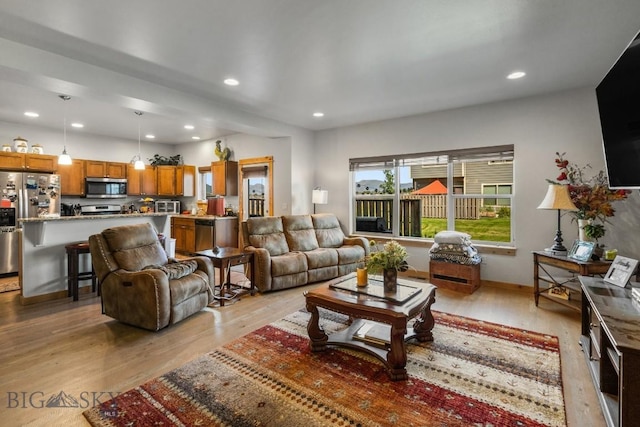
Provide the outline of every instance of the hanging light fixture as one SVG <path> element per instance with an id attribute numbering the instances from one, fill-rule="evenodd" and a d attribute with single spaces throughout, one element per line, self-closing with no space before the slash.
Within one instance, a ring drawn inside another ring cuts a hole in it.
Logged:
<path id="1" fill-rule="evenodd" d="M 63 152 L 59 155 L 58 160 L 59 165 L 72 165 L 72 160 L 66 150 L 66 113 L 67 109 L 65 103 L 65 107 L 63 123 Z M 64 95 L 59 95 L 59 98 L 63 100 L 63 101 L 67 101 L 71 99 L 70 96 Z"/>
<path id="2" fill-rule="evenodd" d="M 134 169 L 139 170 L 143 170 L 145 169 L 145 165 L 141 158 L 141 146 L 140 137 L 141 133 L 140 128 L 140 117 L 143 113 L 140 111 L 135 111 L 135 114 L 138 115 L 138 154 L 134 157 L 135 161 L 134 165 Z"/>

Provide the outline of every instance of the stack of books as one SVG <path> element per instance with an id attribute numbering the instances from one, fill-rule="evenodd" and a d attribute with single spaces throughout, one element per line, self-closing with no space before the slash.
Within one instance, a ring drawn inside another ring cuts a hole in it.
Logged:
<path id="1" fill-rule="evenodd" d="M 380 348 L 387 349 L 390 345 L 390 335 L 391 327 L 388 325 L 377 323 L 371 323 L 367 322 L 358 329 L 353 336 L 353 339 L 364 342 L 367 344 Z"/>

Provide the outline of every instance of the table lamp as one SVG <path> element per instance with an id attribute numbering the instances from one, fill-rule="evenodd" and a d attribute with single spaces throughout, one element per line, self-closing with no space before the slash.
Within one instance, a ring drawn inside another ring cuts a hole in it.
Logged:
<path id="1" fill-rule="evenodd" d="M 556 255 L 567 255 L 567 250 L 562 243 L 563 241 L 561 229 L 561 210 L 573 211 L 577 211 L 578 209 L 572 201 L 569 193 L 568 186 L 556 184 L 550 184 L 544 199 L 538 207 L 538 209 L 553 209 L 558 211 L 557 216 L 557 229 L 553 247 L 545 249 L 546 252 L 550 252 Z"/>
<path id="2" fill-rule="evenodd" d="M 327 190 L 323 190 L 319 187 L 316 187 L 312 192 L 312 202 L 314 205 L 314 215 L 316 212 L 316 204 L 327 204 L 328 202 L 328 192 Z"/>

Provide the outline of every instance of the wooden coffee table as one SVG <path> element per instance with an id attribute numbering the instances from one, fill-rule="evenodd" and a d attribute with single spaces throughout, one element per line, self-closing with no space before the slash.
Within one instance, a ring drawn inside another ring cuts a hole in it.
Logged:
<path id="1" fill-rule="evenodd" d="M 364 288 L 355 288 L 355 273 L 329 281 L 328 285 L 305 293 L 306 307 L 311 314 L 307 329 L 310 339 L 310 347 L 313 352 L 323 352 L 328 345 L 344 346 L 371 354 L 384 364 L 392 381 L 407 380 L 406 364 L 407 360 L 405 341 L 414 338 L 422 342 L 433 340 L 432 330 L 435 322 L 430 309 L 435 300 L 436 286 L 398 279 L 399 288 L 404 286 L 402 296 L 398 292 L 399 301 L 394 301 L 395 295 L 377 292 L 379 296 L 366 295 Z M 328 336 L 319 325 L 319 316 L 318 307 L 348 315 L 351 320 L 350 326 L 346 329 Z M 384 331 L 387 327 L 389 331 L 388 340 L 384 337 L 367 336 L 369 331 Z M 412 328 L 407 327 L 408 320 L 417 317 Z M 377 284 L 371 281 L 368 287 L 378 286 L 382 287 L 382 283 Z M 354 289 L 354 291 L 335 288 L 337 287 Z M 405 299 L 407 293 L 413 295 Z"/>

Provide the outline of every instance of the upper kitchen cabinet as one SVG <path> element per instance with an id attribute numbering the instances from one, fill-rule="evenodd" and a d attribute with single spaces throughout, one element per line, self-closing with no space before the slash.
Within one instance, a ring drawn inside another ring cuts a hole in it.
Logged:
<path id="1" fill-rule="evenodd" d="M 55 172 L 57 168 L 57 156 L 40 154 L 8 152 L 0 151 L 0 170 L 7 170 L 43 172 Z"/>
<path id="2" fill-rule="evenodd" d="M 161 196 L 180 196 L 191 197 L 195 196 L 195 166 L 187 165 L 173 166 L 161 165 L 156 167 L 157 171 L 158 195 Z"/>
<path id="3" fill-rule="evenodd" d="M 211 163 L 211 167 L 213 192 L 214 195 L 225 196 L 238 196 L 238 163 L 235 161 L 217 161 Z"/>
<path id="4" fill-rule="evenodd" d="M 72 165 L 59 165 L 57 171 L 60 176 L 61 190 L 61 196 L 85 196 L 85 161 L 81 159 L 72 159 Z"/>
<path id="5" fill-rule="evenodd" d="M 108 162 L 92 160 L 85 160 L 86 177 L 99 177 L 122 178 L 127 178 L 127 163 L 115 162 Z"/>
<path id="6" fill-rule="evenodd" d="M 25 168 L 25 156 L 23 153 L 7 152 L 2 151 L 0 154 L 0 169 L 5 170 L 21 170 Z"/>
<path id="7" fill-rule="evenodd" d="M 156 167 L 145 165 L 145 170 L 136 170 L 132 164 L 127 164 L 127 191 L 128 195 L 143 196 L 157 195 L 158 193 L 157 174 Z"/>

